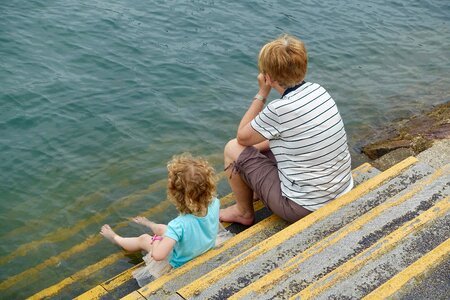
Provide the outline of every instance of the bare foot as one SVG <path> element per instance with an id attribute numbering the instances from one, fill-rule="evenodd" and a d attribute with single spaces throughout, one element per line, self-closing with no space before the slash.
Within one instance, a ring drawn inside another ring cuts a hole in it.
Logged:
<path id="1" fill-rule="evenodd" d="M 254 213 L 250 212 L 242 214 L 238 208 L 236 204 L 231 206 L 224 209 L 221 209 L 219 213 L 219 220 L 221 221 L 233 223 L 239 223 L 248 226 L 253 224 L 254 222 Z"/>
<path id="2" fill-rule="evenodd" d="M 100 233 L 102 235 L 110 241 L 115 244 L 116 244 L 114 237 L 117 235 L 111 228 L 108 224 L 106 224 L 102 226 Z"/>
<path id="3" fill-rule="evenodd" d="M 135 223 L 143 225 L 147 227 L 151 227 L 152 223 L 153 224 L 155 223 L 151 221 L 146 218 L 141 216 L 137 216 L 132 219 Z"/>

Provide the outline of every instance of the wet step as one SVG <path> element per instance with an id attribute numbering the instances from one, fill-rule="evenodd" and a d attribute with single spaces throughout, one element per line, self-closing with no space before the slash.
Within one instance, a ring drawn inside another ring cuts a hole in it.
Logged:
<path id="1" fill-rule="evenodd" d="M 421 212 L 431 209 L 433 213 L 437 208 L 447 207 L 449 190 L 450 174 L 450 165 L 446 168 L 441 169 L 414 184 L 411 188 L 406 189 L 397 195 L 374 208 L 341 229 L 302 252 L 252 284 L 233 295 L 230 299 L 252 299 L 264 295 L 264 299 L 288 298 L 297 292 L 305 288 L 301 295 L 303 300 L 311 294 L 305 292 L 311 289 L 310 284 L 317 285 L 324 278 L 348 275 L 339 266 L 366 249 L 407 222 L 418 216 Z M 324 298 L 336 294 L 336 282 L 333 282 L 333 291 Z M 371 284 L 378 286 L 379 282 L 373 280 Z M 358 279 L 351 284 L 359 286 Z M 365 262 L 357 261 L 361 267 Z M 331 272 L 336 275 L 325 275 Z M 362 284 L 367 288 L 370 284 Z"/>
<path id="2" fill-rule="evenodd" d="M 417 164 L 403 174 L 400 173 L 418 161 L 414 158 L 408 158 L 402 162 L 370 179 L 356 187 L 350 192 L 283 230 L 270 238 L 264 241 L 195 281 L 177 291 L 184 299 L 199 298 L 227 298 L 238 291 L 317 242 L 341 228 L 369 210 L 405 189 L 415 182 L 433 172 L 432 168 L 422 164 Z M 143 295 L 147 298 L 152 295 Z"/>
<path id="3" fill-rule="evenodd" d="M 241 234 L 230 239 L 227 243 L 207 252 L 196 260 L 196 264 L 191 262 L 183 268 L 179 268 L 175 274 L 164 279 L 170 282 L 175 278 L 180 281 L 183 278 L 187 278 L 207 267 L 214 262 L 220 264 L 222 260 L 231 255 L 236 255 L 237 252 L 246 250 L 261 240 L 277 232 L 288 225 L 287 223 L 275 216 L 267 216 L 269 213 L 265 208 L 261 201 L 256 201 L 254 205 L 257 215 L 257 224 L 251 227 Z M 127 270 L 116 276 L 96 286 L 90 290 L 80 295 L 77 299 L 117 299 L 139 288 L 136 282 L 132 277 L 132 272 L 142 264 Z M 229 231 L 237 233 L 243 228 L 237 224 L 224 224 Z M 152 284 L 162 284 L 165 280 L 161 278 Z M 224 206 L 228 205 L 225 200 Z"/>

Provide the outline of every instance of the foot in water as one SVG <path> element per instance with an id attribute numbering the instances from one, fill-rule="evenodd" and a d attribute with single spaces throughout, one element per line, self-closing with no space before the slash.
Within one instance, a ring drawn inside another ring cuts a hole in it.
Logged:
<path id="1" fill-rule="evenodd" d="M 133 220 L 135 223 L 143 225 L 147 227 L 151 227 L 152 223 L 153 224 L 155 223 L 151 221 L 146 218 L 141 216 L 136 216 L 138 217 L 134 217 Z"/>
<path id="2" fill-rule="evenodd" d="M 224 209 L 220 209 L 219 216 L 219 220 L 224 222 L 235 223 L 239 223 L 248 226 L 252 225 L 254 222 L 254 214 L 253 212 L 241 213 L 236 204 Z"/>
<path id="3" fill-rule="evenodd" d="M 100 233 L 103 236 L 113 243 L 116 244 L 117 244 L 114 239 L 115 236 L 117 235 L 108 224 L 106 224 L 102 226 Z"/>

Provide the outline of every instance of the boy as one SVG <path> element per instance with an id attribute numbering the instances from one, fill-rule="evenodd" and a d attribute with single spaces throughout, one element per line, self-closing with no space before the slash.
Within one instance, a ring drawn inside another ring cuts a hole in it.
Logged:
<path id="1" fill-rule="evenodd" d="M 236 138 L 228 142 L 224 150 L 224 162 L 231 188 L 236 198 L 236 204 L 228 208 L 220 210 L 220 220 L 250 225 L 254 223 L 253 194 L 263 201 L 272 212 L 289 222 L 294 222 L 352 189 L 351 162 L 344 125 L 334 101 L 325 89 L 318 84 L 304 81 L 307 68 L 307 53 L 302 41 L 289 35 L 285 35 L 265 45 L 260 52 L 258 61 L 259 73 L 258 78 L 259 89 L 250 106 L 240 122 Z M 271 102 L 264 108 L 266 99 L 273 87 L 282 97 Z"/>

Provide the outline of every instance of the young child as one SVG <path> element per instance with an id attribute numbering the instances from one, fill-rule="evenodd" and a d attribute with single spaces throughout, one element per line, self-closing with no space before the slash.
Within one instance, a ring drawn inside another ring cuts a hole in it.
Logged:
<path id="1" fill-rule="evenodd" d="M 102 227 L 100 232 L 104 237 L 128 251 L 137 251 L 144 250 L 149 253 L 144 259 L 147 265 L 145 269 L 136 274 L 138 283 L 142 285 L 138 277 L 142 277 L 146 271 L 156 278 L 174 268 L 180 267 L 187 262 L 214 247 L 219 227 L 219 215 L 220 201 L 215 197 L 216 187 L 215 172 L 206 160 L 199 158 L 195 158 L 188 154 L 174 156 L 168 164 L 168 199 L 174 203 L 180 215 L 168 223 L 168 225 L 155 223 L 143 217 L 137 217 L 132 220 L 149 228 L 155 235 L 144 234 L 137 237 L 123 237 L 117 234 L 106 224 Z"/>

